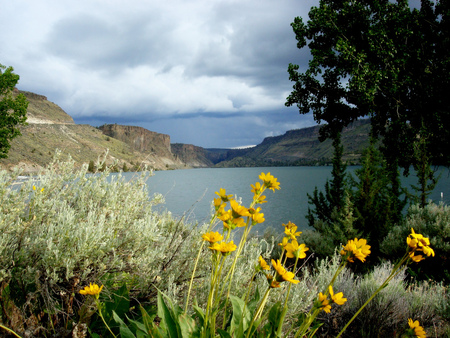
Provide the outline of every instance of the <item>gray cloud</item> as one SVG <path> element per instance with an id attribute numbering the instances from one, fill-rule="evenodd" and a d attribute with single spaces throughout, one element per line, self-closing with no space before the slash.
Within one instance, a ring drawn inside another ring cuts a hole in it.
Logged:
<path id="1" fill-rule="evenodd" d="M 310 117 L 299 116 L 295 108 L 284 108 L 284 102 L 292 87 L 287 75 L 287 67 L 290 62 L 306 66 L 309 55 L 306 50 L 299 51 L 290 24 L 296 15 L 306 17 L 308 11 L 318 0 L 272 0 L 169 1 L 149 0 L 132 3 L 123 1 L 85 0 L 70 3 L 51 0 L 31 2 L 18 0 L 4 5 L 0 14 L 0 23 L 9 29 L 0 29 L 0 36 L 3 42 L 0 52 L 0 63 L 13 66 L 21 78 L 18 88 L 43 94 L 59 105 L 79 123 L 101 124 L 114 122 L 142 126 L 151 130 L 169 134 L 174 142 L 190 143 L 202 146 L 229 147 L 258 143 L 266 136 L 281 134 L 287 130 L 315 124 Z"/>

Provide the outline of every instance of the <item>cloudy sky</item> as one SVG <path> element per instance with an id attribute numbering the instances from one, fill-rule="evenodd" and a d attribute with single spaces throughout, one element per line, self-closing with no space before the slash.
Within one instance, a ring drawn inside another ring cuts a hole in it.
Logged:
<path id="1" fill-rule="evenodd" d="M 44 95 L 64 109 L 77 122 L 96 126 L 106 123 L 114 123 L 141 126 L 150 130 L 171 135 L 171 142 L 189 143 L 208 148 L 219 147 L 226 148 L 258 144 L 267 136 L 280 135 L 288 130 L 315 125 L 311 115 L 301 116 L 295 107 L 285 108 L 284 103 L 292 88 L 287 71 L 288 63 L 295 63 L 306 67 L 309 56 L 308 50 L 297 50 L 295 37 L 290 24 L 297 15 L 306 18 L 311 6 L 318 4 L 318 0 L 143 0 L 132 1 L 112 0 L 82 0 L 72 1 L 50 0 L 16 0 L 3 2 L 0 11 L 0 64 L 12 66 L 20 76 L 19 89 Z"/>

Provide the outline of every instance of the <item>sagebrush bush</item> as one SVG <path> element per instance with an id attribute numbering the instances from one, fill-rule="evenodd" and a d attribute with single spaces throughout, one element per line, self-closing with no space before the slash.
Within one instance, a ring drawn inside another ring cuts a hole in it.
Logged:
<path id="1" fill-rule="evenodd" d="M 410 272 L 422 279 L 434 279 L 440 281 L 450 282 L 450 262 L 448 258 L 450 255 L 450 207 L 442 203 L 438 204 L 430 202 L 423 208 L 418 205 L 411 206 L 408 211 L 407 216 L 402 224 L 394 226 L 381 244 L 381 251 L 393 259 L 400 257 L 404 254 L 405 236 L 410 232 L 412 228 L 430 238 L 430 245 L 435 249 L 436 256 L 425 265 L 413 266 Z"/>
<path id="2" fill-rule="evenodd" d="M 449 298 L 447 287 L 439 283 L 432 283 L 424 282 L 407 284 L 405 270 L 396 276 L 364 309 L 347 330 L 344 336 L 351 337 L 394 337 L 396 332 L 401 332 L 409 318 L 416 318 L 423 326 L 428 328 L 427 332 L 433 336 L 441 336 L 448 328 L 448 324 L 442 314 L 448 306 Z M 344 305 L 333 307 L 332 311 L 328 314 L 322 312 L 320 318 L 324 325 L 319 329 L 318 336 L 331 337 L 336 336 L 352 316 L 366 301 L 391 273 L 394 264 L 386 262 L 375 267 L 373 272 L 362 276 L 353 274 L 349 269 L 345 269 L 339 276 L 334 284 L 334 288 L 342 292 L 348 300 Z M 308 273 L 301 278 L 301 282 L 292 290 L 296 295 L 306 288 L 311 293 L 313 299 L 317 294 L 331 278 L 340 262 L 341 256 L 336 252 L 332 257 L 318 261 L 316 270 L 312 273 Z M 310 299 L 297 297 L 296 302 L 311 304 Z"/>
<path id="3" fill-rule="evenodd" d="M 94 282 L 108 283 L 110 291 L 126 282 L 131 296 L 143 300 L 151 300 L 156 293 L 155 285 L 177 299 L 184 296 L 180 293 L 190 276 L 192 256 L 196 254 L 201 227 L 185 223 L 173 218 L 169 212 L 154 213 L 153 206 L 164 201 L 160 194 L 149 198 L 146 182 L 152 174 L 146 170 L 128 182 L 120 175 L 110 175 L 109 169 L 93 176 L 87 173 L 88 166 L 75 170 L 73 160 L 61 161 L 57 158 L 45 171 L 32 179 L 17 184 L 19 172 L 11 174 L 0 171 L 0 276 L 1 290 L 9 291 L 9 296 L 0 298 L 3 302 L 12 301 L 24 319 L 30 316 L 42 317 L 44 313 L 56 315 L 76 316 L 77 298 L 74 294 L 81 286 Z M 9 320 L 7 313 L 2 313 L 4 322 Z M 206 272 L 202 267 L 198 272 L 199 276 Z"/>

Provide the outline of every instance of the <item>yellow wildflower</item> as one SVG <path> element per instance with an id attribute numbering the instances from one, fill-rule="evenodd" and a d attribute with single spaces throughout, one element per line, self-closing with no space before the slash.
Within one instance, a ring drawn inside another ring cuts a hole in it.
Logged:
<path id="1" fill-rule="evenodd" d="M 244 219 L 240 218 L 235 218 L 231 220 L 231 225 L 232 223 L 233 228 L 238 227 L 245 227 L 246 225 L 246 221 L 245 223 Z"/>
<path id="2" fill-rule="evenodd" d="M 274 193 L 275 189 L 279 190 L 280 188 L 279 186 L 280 184 L 275 177 L 270 174 L 270 172 L 266 174 L 264 173 L 260 173 L 259 178 L 263 181 L 264 187 L 265 187 L 272 190 Z"/>
<path id="3" fill-rule="evenodd" d="M 295 223 L 293 223 L 290 221 L 286 224 L 283 223 L 282 226 L 289 229 L 293 227 L 294 226 L 296 226 Z"/>
<path id="4" fill-rule="evenodd" d="M 266 196 L 264 195 L 259 196 L 257 199 L 254 200 L 256 204 L 260 204 L 267 203 Z"/>
<path id="5" fill-rule="evenodd" d="M 422 338 L 426 338 L 426 333 L 422 326 L 421 327 L 419 321 L 413 321 L 410 317 L 408 320 L 408 323 L 411 329 L 413 330 L 416 337 Z"/>
<path id="6" fill-rule="evenodd" d="M 259 256 L 258 263 L 259 261 L 259 266 L 264 270 L 268 270 L 268 271 L 270 270 L 270 266 L 267 263 L 262 257 L 263 256 Z"/>
<path id="7" fill-rule="evenodd" d="M 343 256 L 347 257 L 348 261 L 353 263 L 355 258 L 359 259 L 360 261 L 364 262 L 366 257 L 370 254 L 370 247 L 365 239 L 359 239 L 359 241 L 356 237 L 354 240 L 349 240 L 345 246 L 343 246 L 343 250 L 339 253 Z"/>
<path id="8" fill-rule="evenodd" d="M 221 221 L 226 222 L 232 219 L 232 215 L 231 210 L 227 210 L 229 211 L 223 211 L 219 216 L 218 214 L 218 219 L 223 220 Z"/>
<path id="9" fill-rule="evenodd" d="M 203 234 L 202 237 L 202 239 L 211 243 L 213 243 L 221 241 L 223 238 L 223 236 L 218 232 L 212 232 L 211 230 L 211 232 Z"/>
<path id="10" fill-rule="evenodd" d="M 343 293 L 341 292 L 337 293 L 336 295 L 334 294 L 332 286 L 330 284 L 329 289 L 329 291 L 331 299 L 333 302 L 339 305 L 343 305 L 347 300 L 346 298 L 343 298 Z"/>
<path id="11" fill-rule="evenodd" d="M 280 287 L 280 283 L 274 279 L 272 275 L 271 274 L 267 274 L 269 275 L 266 275 L 267 281 L 268 279 L 269 287 L 272 288 L 278 288 Z"/>
<path id="12" fill-rule="evenodd" d="M 273 266 L 277 273 L 277 278 L 275 279 L 279 282 L 287 281 L 291 283 L 296 284 L 300 282 L 298 280 L 294 280 L 295 274 L 286 270 L 282 265 L 279 259 L 276 261 L 272 259 L 271 261 Z"/>
<path id="13" fill-rule="evenodd" d="M 297 226 L 293 223 L 289 222 L 288 225 L 284 225 L 283 223 L 283 226 L 285 226 L 285 231 L 286 236 L 293 240 L 295 240 L 297 235 L 298 237 L 302 233 L 301 231 L 297 232 Z"/>
<path id="14" fill-rule="evenodd" d="M 413 251 L 422 251 L 425 255 L 430 256 L 435 256 L 434 250 L 433 249 L 429 247 L 430 243 L 429 238 L 423 237 L 423 235 L 415 233 L 413 228 L 411 228 L 411 233 L 407 238 L 407 244 L 412 250 Z"/>
<path id="15" fill-rule="evenodd" d="M 426 258 L 421 255 L 414 255 L 414 251 L 413 251 L 409 253 L 409 256 L 412 260 L 413 261 L 417 263 L 425 259 Z"/>
<path id="16" fill-rule="evenodd" d="M 244 216 L 250 216 L 250 214 L 247 208 L 241 205 L 236 201 L 231 199 L 230 204 L 233 218 L 238 218 Z"/>
<path id="17" fill-rule="evenodd" d="M 219 243 L 215 243 L 211 246 L 209 247 L 211 250 L 220 252 L 225 256 L 236 250 L 237 246 L 232 242 L 234 241 L 231 241 L 228 243 L 223 242 Z"/>
<path id="18" fill-rule="evenodd" d="M 103 284 L 100 288 L 97 284 L 93 283 L 95 284 L 90 283 L 90 285 L 85 287 L 84 289 L 79 291 L 80 294 L 85 295 L 92 295 L 98 298 L 101 291 L 103 287 Z"/>
<path id="19" fill-rule="evenodd" d="M 250 213 L 252 221 L 252 225 L 253 225 L 265 222 L 264 214 L 259 212 L 262 210 L 258 207 L 257 209 L 251 208 L 248 209 L 249 214 Z"/>
<path id="20" fill-rule="evenodd" d="M 253 185 L 251 184 L 252 189 L 250 189 L 252 190 L 250 191 L 254 193 L 254 195 L 258 195 L 262 192 L 262 188 L 260 182 L 256 182 L 255 185 Z"/>
<path id="21" fill-rule="evenodd" d="M 319 295 L 319 301 L 321 304 L 321 305 L 320 309 L 326 312 L 326 313 L 330 313 L 331 309 L 331 304 L 330 306 L 329 302 L 327 298 L 327 295 L 325 295 L 320 292 Z"/>
<path id="22" fill-rule="evenodd" d="M 223 202 L 227 202 L 231 200 L 233 195 L 228 195 L 226 194 L 226 190 L 222 188 L 220 188 L 219 192 L 215 192 L 221 199 Z"/>
<path id="23" fill-rule="evenodd" d="M 224 203 L 223 202 L 221 198 L 220 197 L 218 198 L 214 198 L 214 207 L 216 212 L 217 212 L 222 209 L 224 209 L 224 208 L 226 204 Z"/>
<path id="24" fill-rule="evenodd" d="M 286 252 L 286 256 L 289 258 L 294 258 L 304 259 L 306 256 L 306 252 L 310 249 L 306 247 L 304 243 L 303 243 L 299 245 L 297 241 L 293 240 L 292 242 L 287 244 L 285 247 Z"/>
<path id="25" fill-rule="evenodd" d="M 285 237 L 282 239 L 282 243 L 277 244 L 282 247 L 284 249 L 286 249 L 287 243 L 288 245 L 289 238 Z"/>
<path id="26" fill-rule="evenodd" d="M 434 257 L 435 255 L 434 250 L 428 246 L 424 246 L 422 250 L 424 253 L 425 254 L 429 257 L 430 255 Z"/>

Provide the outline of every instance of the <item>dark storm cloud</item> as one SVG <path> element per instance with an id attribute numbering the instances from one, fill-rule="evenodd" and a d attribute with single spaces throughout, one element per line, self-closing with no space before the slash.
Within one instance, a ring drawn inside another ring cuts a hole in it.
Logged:
<path id="1" fill-rule="evenodd" d="M 0 13 L 0 22 L 16 29 L 0 31 L 3 43 L 0 52 L 0 63 L 14 66 L 21 79 L 19 88 L 43 94 L 59 105 L 79 123 L 101 124 L 114 123 L 139 125 L 154 131 L 169 134 L 173 141 L 196 144 L 202 146 L 227 147 L 260 143 L 265 136 L 281 134 L 287 130 L 313 124 L 312 119 L 299 116 L 295 108 L 284 108 L 284 102 L 293 85 L 288 79 L 287 67 L 290 62 L 306 67 L 309 56 L 307 50 L 298 51 L 294 34 L 290 25 L 296 15 L 306 17 L 308 10 L 318 0 L 241 0 L 218 0 L 169 1 L 147 0 L 136 2 L 98 0 L 69 2 L 46 0 L 32 2 L 18 0 L 5 4 Z"/>

